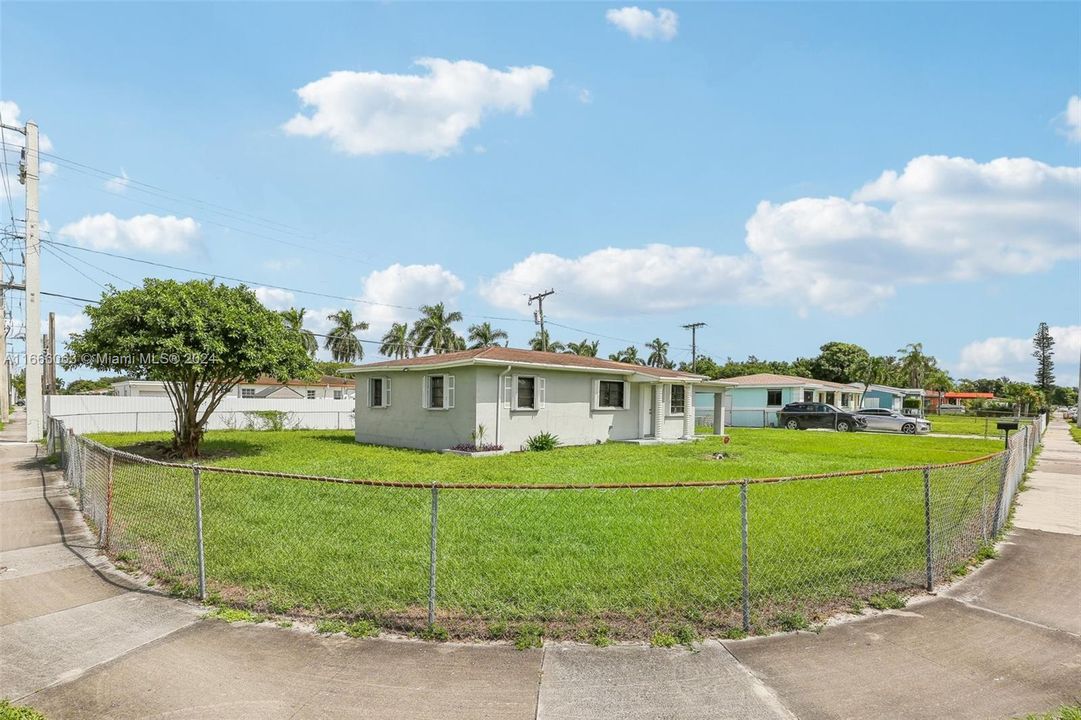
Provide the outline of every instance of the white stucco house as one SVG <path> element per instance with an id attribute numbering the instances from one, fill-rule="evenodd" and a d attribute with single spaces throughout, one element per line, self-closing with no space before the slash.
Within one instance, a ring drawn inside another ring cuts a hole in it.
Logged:
<path id="1" fill-rule="evenodd" d="M 844 384 L 802 377 L 767 373 L 756 374 L 727 378 L 723 381 L 730 385 L 723 402 L 727 423 L 733 427 L 768 427 L 777 425 L 777 413 L 789 402 L 817 402 L 830 404 L 842 409 L 854 411 L 860 408 L 864 386 L 858 383 Z M 699 395 L 695 402 L 710 404 L 711 398 Z"/>
<path id="2" fill-rule="evenodd" d="M 352 399 L 354 381 L 341 377 L 325 375 L 315 381 L 299 380 L 290 380 L 284 383 L 272 377 L 263 376 L 250 383 L 242 382 L 232 389 L 231 396 L 244 399 Z M 167 397 L 164 383 L 159 381 L 139 380 L 125 380 L 112 384 L 113 395 L 124 397 Z"/>
<path id="3" fill-rule="evenodd" d="M 706 376 L 576 355 L 496 347 L 372 363 L 341 371 L 356 378 L 356 441 L 364 443 L 440 451 L 471 440 L 480 426 L 484 427 L 484 442 L 518 451 L 530 437 L 547 431 L 558 436 L 561 444 L 582 445 L 612 440 L 651 443 L 693 439 L 695 431 L 694 393 L 708 388 L 722 394 L 725 384 L 711 385 Z M 723 435 L 723 424 L 714 431 Z"/>

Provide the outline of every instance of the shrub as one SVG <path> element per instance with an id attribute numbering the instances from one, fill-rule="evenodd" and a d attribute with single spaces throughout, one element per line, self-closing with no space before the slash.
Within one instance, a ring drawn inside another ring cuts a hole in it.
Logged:
<path id="1" fill-rule="evenodd" d="M 905 600 L 897 593 L 892 591 L 872 596 L 868 601 L 870 606 L 878 610 L 895 609 L 903 608 L 905 605 Z"/>
<path id="2" fill-rule="evenodd" d="M 559 437 L 549 432 L 544 432 L 526 439 L 526 448 L 531 451 L 546 451 L 551 450 L 557 447 L 559 443 Z"/>
<path id="3" fill-rule="evenodd" d="M 248 420 L 248 429 L 274 431 L 291 430 L 299 428 L 299 421 L 289 412 L 277 410 L 258 410 L 256 411 L 248 411 L 244 413 Z"/>
<path id="4" fill-rule="evenodd" d="M 796 612 L 780 613 L 775 619 L 781 630 L 786 632 L 802 630 L 808 627 L 809 623 L 805 617 L 800 613 Z"/>

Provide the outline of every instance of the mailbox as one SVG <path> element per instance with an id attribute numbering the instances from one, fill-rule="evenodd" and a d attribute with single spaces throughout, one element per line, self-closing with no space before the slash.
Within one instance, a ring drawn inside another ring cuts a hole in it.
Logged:
<path id="1" fill-rule="evenodd" d="M 1018 422 L 998 422 L 996 427 L 1000 430 L 1008 431 L 1017 430 L 1019 425 Z"/>

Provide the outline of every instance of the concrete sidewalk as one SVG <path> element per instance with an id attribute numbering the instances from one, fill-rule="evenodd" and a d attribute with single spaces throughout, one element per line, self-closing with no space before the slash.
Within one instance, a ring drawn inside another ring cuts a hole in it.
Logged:
<path id="1" fill-rule="evenodd" d="M 1081 447 L 1061 444 L 1062 423 L 1050 428 L 1039 471 L 1067 476 L 1047 479 L 1033 473 L 1032 490 L 1022 495 L 1030 525 L 1011 534 L 999 557 L 944 594 L 877 617 L 807 633 L 731 642 L 706 642 L 694 652 L 627 645 L 607 648 L 550 642 L 543 650 L 516 651 L 507 646 L 319 636 L 299 629 L 200 621 L 201 609 L 131 585 L 101 558 L 56 473 L 41 472 L 36 445 L 0 445 L 0 695 L 37 707 L 50 718 L 433 718 L 582 719 L 591 718 L 756 719 L 901 717 L 906 718 L 1008 718 L 1081 698 L 1081 611 L 1075 588 L 1081 584 L 1081 533 L 1047 531 L 1077 522 L 1068 499 L 1081 487 Z M 1054 487 L 1054 500 L 1031 492 Z"/>

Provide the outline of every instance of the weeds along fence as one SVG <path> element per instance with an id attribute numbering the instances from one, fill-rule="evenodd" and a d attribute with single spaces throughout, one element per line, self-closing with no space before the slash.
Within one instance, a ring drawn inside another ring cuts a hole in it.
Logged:
<path id="1" fill-rule="evenodd" d="M 703 636 L 791 628 L 861 602 L 925 588 L 948 579 L 1004 530 L 1018 486 L 1044 426 L 1041 420 L 1011 436 L 1007 450 L 970 461 L 931 466 L 731 482 L 604 486 L 573 485 L 509 486 L 396 483 L 291 475 L 153 461 L 106 447 L 70 431 L 55 419 L 49 423 L 48 444 L 101 547 L 122 568 L 145 573 L 174 593 L 274 613 L 370 619 L 383 627 L 420 632 L 440 627 L 455 636 L 498 636 L 524 624 L 540 624 L 549 636 L 572 637 L 606 625 L 618 637 L 645 637 L 689 626 Z"/>

